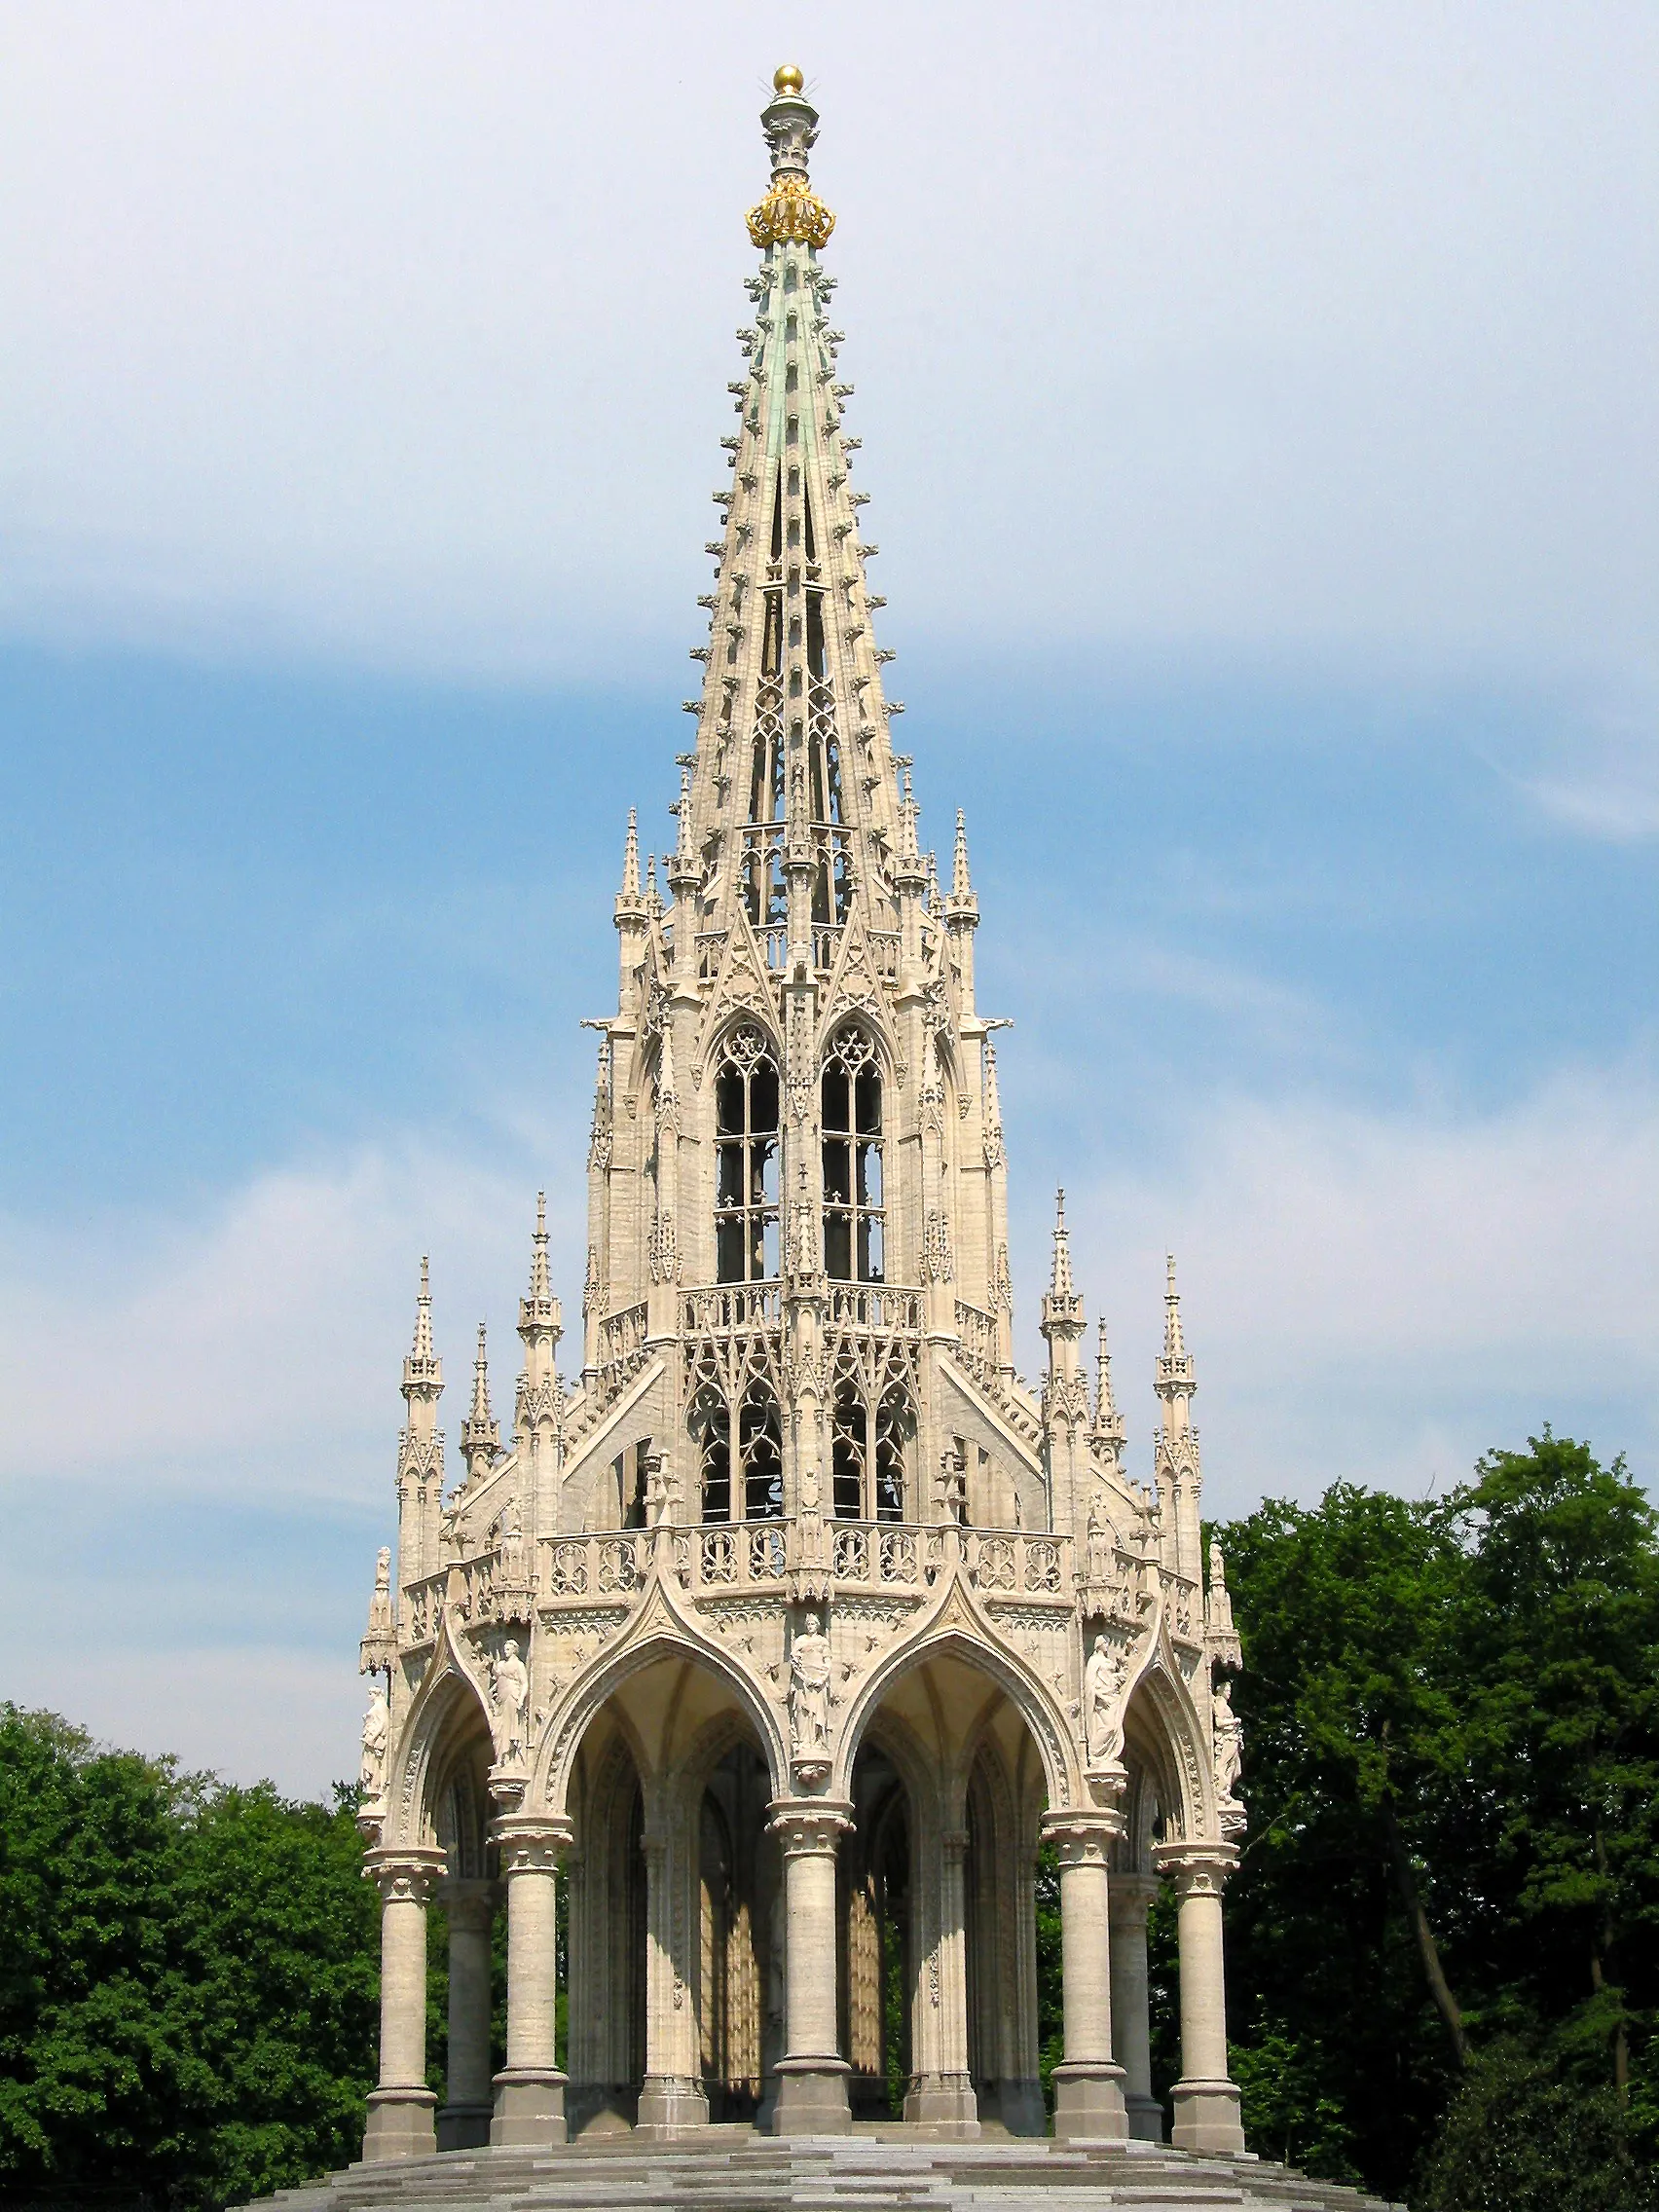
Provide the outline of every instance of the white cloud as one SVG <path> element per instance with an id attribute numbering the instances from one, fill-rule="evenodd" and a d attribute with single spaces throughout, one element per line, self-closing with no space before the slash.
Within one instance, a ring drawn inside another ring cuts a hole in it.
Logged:
<path id="1" fill-rule="evenodd" d="M 1235 1097 L 1192 1114 L 1178 1163 L 1157 1182 L 1098 1169 L 1071 1201 L 1084 1282 L 1104 1304 L 1124 1361 L 1118 1375 L 1146 1438 L 1164 1246 L 1176 1249 L 1207 1427 L 1213 1506 L 1236 1512 L 1266 1491 L 1311 1494 L 1336 1477 L 1412 1485 L 1463 1478 L 1480 1449 L 1523 1439 L 1552 1419 L 1559 1432 L 1590 1429 L 1605 1456 L 1627 1446 L 1651 1477 L 1659 1373 L 1659 1091 L 1643 1074 L 1560 1076 L 1520 1104 L 1489 1115 L 1386 1114 L 1311 1099 L 1278 1106 Z"/>
<path id="2" fill-rule="evenodd" d="M 282 1649 L 231 1647 L 129 1654 L 100 1647 L 78 1633 L 71 1649 L 50 1640 L 7 1651 L 5 1696 L 21 1706 L 52 1711 L 84 1727 L 101 1744 L 157 1756 L 172 1752 L 190 1770 L 211 1770 L 243 1785 L 269 1778 L 286 1794 L 325 1799 L 333 1782 L 356 1779 L 363 1694 L 349 1648 L 338 1659 Z"/>
<path id="3" fill-rule="evenodd" d="M 749 251 L 740 222 L 764 174 L 755 117 L 776 54 L 799 49 L 825 114 L 816 170 L 841 220 L 830 249 L 896 615 L 940 636 L 1353 643 L 1430 655 L 1509 654 L 1615 666 L 1650 649 L 1656 557 L 1653 220 L 1659 166 L 1649 112 L 1656 18 L 1641 6 L 1377 10 L 1334 1 L 956 11 L 858 0 L 834 19 L 793 4 L 671 11 L 634 0 L 581 18 L 514 0 L 482 11 L 452 0 L 248 0 L 123 12 L 89 0 L 23 0 L 6 18 L 14 123 L 0 142 L 0 209 L 11 244 L 0 413 L 1 615 L 23 630 L 281 643 L 430 666 L 591 666 L 596 640 L 687 635 Z"/>
<path id="4" fill-rule="evenodd" d="M 399 1363 L 409 1345 L 419 1256 L 432 1254 L 435 1322 L 452 1392 L 469 1387 L 475 1320 L 493 1317 L 493 1370 L 498 1395 L 517 1368 L 516 1299 L 528 1272 L 537 1169 L 503 1159 L 473 1160 L 414 1139 L 362 1150 L 339 1162 L 267 1171 L 194 1223 L 103 1215 L 94 1234 L 62 1226 L 0 1229 L 0 1395 L 13 1410 L 0 1450 L 0 1476 L 53 1468 L 58 1480 L 110 1479 L 120 1468 L 141 1466 L 154 1487 L 228 1498 L 267 1496 L 274 1477 L 283 1497 L 354 1502 L 380 1494 L 397 1426 Z M 579 1290 L 585 1193 L 567 1178 L 549 1189 L 549 1224 L 564 1275 Z M 535 1123 L 540 1142 L 522 1150 L 536 1161 L 573 1157 L 572 1143 Z"/>

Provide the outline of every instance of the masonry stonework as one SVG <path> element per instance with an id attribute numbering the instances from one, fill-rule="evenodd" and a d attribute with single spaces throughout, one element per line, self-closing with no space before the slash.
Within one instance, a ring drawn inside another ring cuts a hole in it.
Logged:
<path id="1" fill-rule="evenodd" d="M 510 1428 L 496 1419 L 481 1329 L 457 1483 L 449 1485 L 426 1264 L 404 1378 L 396 1554 L 383 1554 L 360 1658 L 375 1686 L 364 1735 L 362 1825 L 385 1908 L 382 2069 L 364 2142 L 368 2159 L 628 2128 L 671 2138 L 731 2117 L 816 2136 L 890 2110 L 933 2136 L 1041 2132 L 1034 1903 L 1038 1851 L 1055 1852 L 1063 1928 L 1064 2057 L 1055 2075 L 1054 2133 L 1107 2139 L 1160 2132 L 1148 2063 L 1146 1913 L 1161 1878 L 1178 1889 L 1183 2075 L 1173 2093 L 1177 2144 L 1227 2153 L 1243 2147 L 1227 2063 L 1221 1896 L 1238 1829 L 1238 1725 L 1215 1683 L 1240 1661 L 1219 1554 L 1201 1559 L 1196 1380 L 1170 1263 L 1152 1486 L 1129 1477 L 1103 1333 L 1091 1387 L 1061 1200 L 1042 1318 L 1048 1372 L 1035 1391 L 1014 1368 L 1006 1157 L 992 1019 L 975 999 L 976 897 L 960 813 L 943 873 L 922 844 L 908 763 L 896 749 L 864 541 L 822 250 L 834 224 L 807 176 L 818 118 L 790 69 L 762 116 L 772 178 L 748 223 L 758 251 L 728 449 L 693 750 L 682 756 L 674 851 L 644 866 L 631 818 L 615 909 L 620 989 L 598 1045 L 577 1373 L 560 1370 L 564 1328 L 538 1205 Z M 427 1902 L 445 1905 L 451 1951 L 450 2093 L 439 2106 L 424 2084 Z M 498 1912 L 508 1939 L 506 2066 L 490 2078 L 488 1951 Z M 561 1885 L 570 2004 L 566 2066 L 554 2047 Z"/>

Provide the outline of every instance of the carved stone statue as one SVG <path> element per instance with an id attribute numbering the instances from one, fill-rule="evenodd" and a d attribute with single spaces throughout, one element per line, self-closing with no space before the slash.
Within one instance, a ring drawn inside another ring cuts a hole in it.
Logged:
<path id="1" fill-rule="evenodd" d="M 388 1744 L 389 1716 L 386 1688 L 377 1676 L 372 1685 L 370 1701 L 363 1724 L 361 1759 L 359 1780 L 364 1798 L 371 1801 L 378 1799 L 384 1794 L 386 1757 Z M 384 1562 L 389 1556 L 383 1551 L 381 1556 Z"/>
<path id="2" fill-rule="evenodd" d="M 826 1754 L 829 1741 L 831 1656 L 829 1640 L 821 1632 L 817 1614 L 806 1614 L 801 1631 L 794 1639 L 791 1652 L 790 1722 L 792 1751 L 802 1757 L 813 1758 Z"/>
<path id="3" fill-rule="evenodd" d="M 1213 1712 L 1215 1783 L 1218 1800 L 1223 1804 L 1235 1803 L 1242 1760 L 1242 1722 L 1232 1711 L 1230 1682 L 1224 1677 L 1215 1687 Z"/>
<path id="4" fill-rule="evenodd" d="M 1121 1755 L 1124 1739 L 1121 1717 L 1117 1709 L 1127 1672 L 1126 1662 L 1122 1652 L 1111 1647 L 1105 1635 L 1096 1635 L 1085 1671 L 1085 1725 L 1088 1753 L 1091 1764 L 1110 1764 Z"/>
<path id="5" fill-rule="evenodd" d="M 498 1716 L 499 1756 L 503 1764 L 522 1763 L 526 1753 L 530 1679 L 528 1670 L 520 1656 L 517 1639 L 507 1638 L 498 1658 L 492 1660 L 490 1674 L 491 1696 Z"/>

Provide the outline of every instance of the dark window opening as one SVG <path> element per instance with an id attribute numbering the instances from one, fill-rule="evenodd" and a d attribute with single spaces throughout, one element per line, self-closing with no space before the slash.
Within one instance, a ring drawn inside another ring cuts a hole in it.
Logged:
<path id="1" fill-rule="evenodd" d="M 702 1520 L 709 1523 L 731 1520 L 730 1414 L 723 1396 L 713 1385 L 703 1385 L 693 1404 L 690 1421 L 691 1432 L 698 1454 Z"/>
<path id="2" fill-rule="evenodd" d="M 722 1282 L 773 1279 L 778 1274 L 779 1204 L 779 1085 L 776 1065 L 760 1051 L 755 1031 L 739 1031 L 733 1052 L 717 1079 L 716 1208 L 717 1279 Z"/>
<path id="3" fill-rule="evenodd" d="M 821 1083 L 822 1156 L 826 1272 L 836 1280 L 884 1281 L 884 1189 L 881 1076 L 864 1033 L 850 1027 L 838 1035 Z"/>
<path id="4" fill-rule="evenodd" d="M 893 1388 L 883 1397 L 877 1413 L 874 1455 L 875 1517 L 878 1521 L 902 1521 L 905 1518 L 904 1503 L 905 1448 L 912 1425 L 908 1398 L 903 1389 Z"/>
<path id="5" fill-rule="evenodd" d="M 860 1520 L 865 1517 L 865 1485 L 866 1455 L 867 1414 L 862 1395 L 851 1384 L 843 1384 L 835 1396 L 832 1426 L 832 1508 L 835 1518 Z"/>
<path id="6" fill-rule="evenodd" d="M 781 1421 L 776 1398 L 765 1382 L 752 1382 L 743 1402 L 740 1419 L 740 1446 L 743 1464 L 745 1518 L 752 1521 L 782 1518 L 783 1504 Z"/>

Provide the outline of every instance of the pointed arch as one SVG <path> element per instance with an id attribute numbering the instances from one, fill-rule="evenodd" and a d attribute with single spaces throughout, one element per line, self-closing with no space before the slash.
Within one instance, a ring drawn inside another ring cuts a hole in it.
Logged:
<path id="1" fill-rule="evenodd" d="M 1041 1761 L 1049 1805 L 1054 1809 L 1070 1806 L 1082 1798 L 1081 1774 L 1069 1721 L 1054 1691 L 1006 1643 L 976 1606 L 958 1579 L 952 1579 L 939 1600 L 931 1622 L 920 1624 L 907 1639 L 884 1656 L 865 1681 L 844 1719 L 830 1787 L 830 1794 L 845 1797 L 861 1740 L 875 1712 L 897 1681 L 934 1657 L 950 1657 L 996 1683 L 1024 1722 Z"/>
<path id="2" fill-rule="evenodd" d="M 440 1615 L 432 1654 L 400 1731 L 395 1764 L 388 1769 L 395 1781 L 382 1840 L 386 1844 L 430 1844 L 437 1834 L 437 1810 L 433 1783 L 445 1751 L 466 1731 L 461 1724 L 469 1714 L 479 1725 L 494 1753 L 494 1735 L 488 1693 L 468 1655 L 454 1639 L 447 1611 Z"/>

